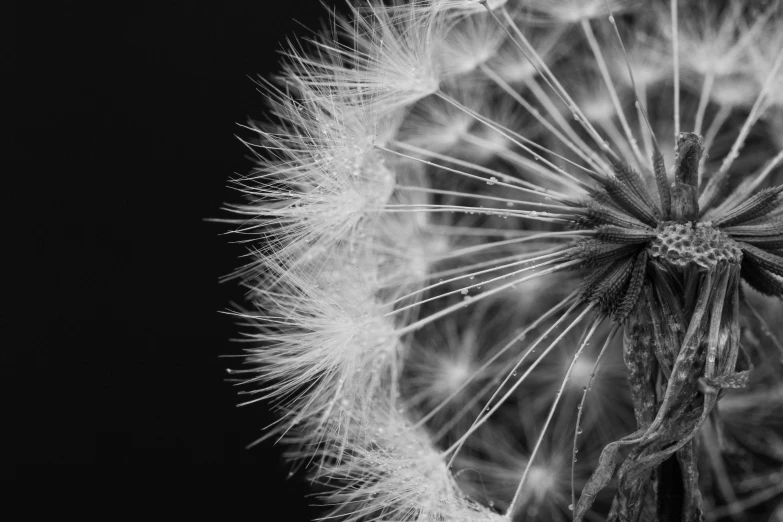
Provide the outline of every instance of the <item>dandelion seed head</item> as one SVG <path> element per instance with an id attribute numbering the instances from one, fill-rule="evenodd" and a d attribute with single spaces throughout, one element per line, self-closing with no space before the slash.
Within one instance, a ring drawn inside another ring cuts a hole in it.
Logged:
<path id="1" fill-rule="evenodd" d="M 249 261 L 237 272 L 253 304 L 236 315 L 248 325 L 246 368 L 232 371 L 251 400 L 269 400 L 281 417 L 270 433 L 291 445 L 292 458 L 313 462 L 313 484 L 332 516 L 348 520 L 582 520 L 589 509 L 604 513 L 614 508 L 597 492 L 607 486 L 620 504 L 635 510 L 645 496 L 670 494 L 655 472 L 675 457 L 692 512 L 699 510 L 702 486 L 709 510 L 731 481 L 715 445 L 691 442 L 724 439 L 765 456 L 753 465 L 765 469 L 783 458 L 760 447 L 779 444 L 779 419 L 761 407 L 763 396 L 774 399 L 780 368 L 771 362 L 772 334 L 761 336 L 763 314 L 752 312 L 754 300 L 783 297 L 783 189 L 774 185 L 781 177 L 779 74 L 777 1 L 751 9 L 745 1 L 721 7 L 702 2 L 651 7 L 635 1 L 477 2 L 464 0 L 364 3 L 308 42 L 291 47 L 281 76 L 264 88 L 277 124 L 249 124 L 258 168 L 235 182 L 246 202 L 232 207 Z M 704 461 L 711 467 L 699 486 L 684 473 Z M 726 411 L 724 433 L 718 423 L 720 400 Z M 749 418 L 765 428 L 746 429 Z"/>
<path id="2" fill-rule="evenodd" d="M 661 228 L 657 236 L 650 246 L 650 252 L 653 257 L 664 259 L 669 263 L 680 266 L 698 265 L 706 269 L 714 268 L 723 263 L 739 264 L 742 259 L 742 252 L 735 241 L 726 234 L 704 223 L 698 223 L 694 228 L 689 222 L 684 225 L 676 224 L 666 225 Z"/>

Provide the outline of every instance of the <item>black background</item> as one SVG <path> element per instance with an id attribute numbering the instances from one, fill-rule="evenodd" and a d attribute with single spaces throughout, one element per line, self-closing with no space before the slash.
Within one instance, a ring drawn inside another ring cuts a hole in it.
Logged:
<path id="1" fill-rule="evenodd" d="M 225 368 L 235 362 L 219 357 L 240 351 L 229 339 L 237 332 L 232 319 L 219 313 L 243 297 L 234 284 L 217 281 L 237 266 L 243 250 L 221 234 L 227 227 L 205 220 L 222 216 L 221 203 L 239 198 L 226 184 L 234 172 L 246 172 L 253 166 L 236 135 L 251 137 L 237 125 L 264 114 L 266 103 L 250 78 L 275 72 L 286 36 L 302 35 L 325 19 L 327 10 L 316 1 L 197 2 L 197 1 L 25 3 L 17 7 L 12 69 L 16 122 L 15 151 L 23 160 L 14 177 L 27 184 L 21 217 L 35 272 L 25 303 L 18 307 L 33 323 L 15 352 L 24 384 L 10 399 L 22 413 L 21 440 L 11 448 L 10 478 L 36 489 L 67 492 L 80 510 L 111 504 L 119 513 L 135 508 L 160 514 L 161 502 L 182 517 L 202 514 L 208 504 L 220 508 L 220 519 L 307 520 L 314 516 L 302 480 L 285 480 L 288 471 L 272 443 L 246 449 L 272 418 L 262 404 L 237 409 L 236 389 L 226 382 Z"/>

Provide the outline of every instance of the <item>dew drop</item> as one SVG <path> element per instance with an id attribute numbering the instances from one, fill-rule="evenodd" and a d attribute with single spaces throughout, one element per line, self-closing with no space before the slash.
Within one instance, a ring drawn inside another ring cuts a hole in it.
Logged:
<path id="1" fill-rule="evenodd" d="M 574 510 L 574 506 L 575 505 L 571 504 L 570 503 L 568 507 L 569 511 L 573 511 Z"/>
<path id="2" fill-rule="evenodd" d="M 460 291 L 462 292 L 459 292 L 463 295 L 467 295 L 468 293 L 468 289 L 466 288 Z"/>

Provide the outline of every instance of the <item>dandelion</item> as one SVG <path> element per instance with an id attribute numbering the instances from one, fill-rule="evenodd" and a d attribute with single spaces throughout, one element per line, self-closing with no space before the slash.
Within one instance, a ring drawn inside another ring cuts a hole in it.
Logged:
<path id="1" fill-rule="evenodd" d="M 781 509 L 782 423 L 783 184 L 781 2 L 734 2 L 538 1 L 418 0 L 364 3 L 330 24 L 331 29 L 288 50 L 280 77 L 262 83 L 276 123 L 247 125 L 257 169 L 234 182 L 246 201 L 231 206 L 235 231 L 249 246 L 247 263 L 234 274 L 248 291 L 248 306 L 235 312 L 246 332 L 245 366 L 230 369 L 248 403 L 264 399 L 277 407 L 280 419 L 265 432 L 288 446 L 292 463 L 307 464 L 326 517 L 347 520 L 492 521 L 585 520 L 640 521 L 753 520 Z"/>

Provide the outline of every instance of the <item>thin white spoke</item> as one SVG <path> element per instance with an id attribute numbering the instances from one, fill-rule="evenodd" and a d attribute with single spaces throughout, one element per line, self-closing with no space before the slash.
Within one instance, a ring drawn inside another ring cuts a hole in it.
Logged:
<path id="1" fill-rule="evenodd" d="M 419 279 L 410 279 L 410 283 L 419 282 L 425 282 L 454 276 L 454 275 L 466 272 L 472 272 L 464 276 L 469 278 L 474 273 L 471 271 L 504 263 L 513 260 L 530 262 L 534 254 L 528 253 L 499 257 L 493 257 L 486 261 L 478 262 L 432 273 L 425 276 Z M 546 253 L 548 254 L 557 252 L 562 249 L 562 245 L 558 245 L 551 248 L 539 251 L 534 253 L 540 255 Z M 436 261 L 445 260 L 452 256 L 446 254 L 433 259 Z M 414 293 L 395 300 L 395 302 L 417 295 L 419 293 L 415 292 Z"/>
<path id="2" fill-rule="evenodd" d="M 645 84 L 643 84 L 639 87 L 638 100 L 636 104 L 636 108 L 638 116 L 640 131 L 644 144 L 645 152 L 648 158 L 653 156 L 653 145 L 652 141 L 653 133 L 650 127 L 646 123 L 647 121 L 645 117 L 647 109 L 647 89 Z"/>
<path id="3" fill-rule="evenodd" d="M 477 418 L 469 430 L 451 446 L 442 453 L 446 455 L 452 453 L 449 464 L 453 463 L 456 456 L 465 441 L 499 409 L 524 381 L 527 377 L 552 350 L 568 332 L 572 329 L 595 307 L 590 303 L 558 336 L 539 356 L 524 373 L 497 402 L 494 406 L 485 408 L 486 413 Z M 578 300 L 564 313 L 562 317 L 543 334 L 529 347 L 498 388 L 497 392 L 488 400 L 487 405 L 492 402 L 529 354 L 533 352 L 537 345 L 542 341 L 578 306 L 582 303 Z"/>
<path id="4" fill-rule="evenodd" d="M 510 206 L 521 205 L 525 205 L 543 208 L 565 210 L 571 210 L 573 207 L 568 206 L 506 198 L 475 192 L 462 192 L 418 186 L 395 185 L 395 189 L 413 192 L 419 192 L 431 194 L 447 195 L 464 198 L 471 198 L 499 202 L 507 204 L 507 208 L 502 209 L 481 207 L 475 208 L 476 212 L 494 211 L 497 212 L 513 212 Z M 413 207 L 418 206 L 413 204 L 387 204 L 385 208 L 394 208 Z M 496 183 L 491 180 L 487 183 L 492 185 Z M 436 205 L 417 205 L 420 206 L 438 206 Z"/>
<path id="5" fill-rule="evenodd" d="M 480 147 L 485 147 L 495 152 L 500 157 L 519 167 L 541 175 L 548 180 L 554 181 L 569 188 L 572 192 L 584 192 L 588 186 L 583 182 L 579 180 L 569 173 L 563 168 L 558 168 L 558 173 L 564 177 L 553 176 L 551 170 L 544 168 L 538 161 L 527 158 L 516 152 L 506 149 L 497 150 L 494 146 L 491 141 L 471 134 L 461 137 L 465 141 Z M 555 156 L 577 168 L 587 173 L 591 173 L 592 171 L 565 158 L 556 154 L 552 153 Z"/>
<path id="6" fill-rule="evenodd" d="M 515 230 L 499 228 L 479 228 L 467 226 L 451 225 L 437 225 L 431 224 L 426 226 L 426 231 L 439 234 L 447 234 L 455 236 L 477 236 L 482 238 L 496 236 L 501 236 L 507 238 L 518 236 L 526 236 L 540 234 L 542 231 L 532 230 Z M 573 232 L 581 234 L 585 234 L 594 233 L 594 231 L 580 230 Z"/>
<path id="7" fill-rule="evenodd" d="M 557 223 L 566 223 L 573 219 L 573 214 L 558 214 L 542 211 L 529 211 L 488 207 L 483 209 L 471 206 L 443 205 L 429 205 L 425 204 L 415 205 L 386 205 L 378 209 L 378 211 L 389 214 L 400 213 L 453 213 L 457 212 L 466 214 L 503 215 L 517 218 L 532 219 L 540 222 Z"/>
<path id="8" fill-rule="evenodd" d="M 403 335 L 420 329 L 424 326 L 459 309 L 464 307 L 468 304 L 472 304 L 525 282 L 536 278 L 576 266 L 583 262 L 580 260 L 575 260 L 567 261 L 565 257 L 557 260 L 560 264 L 521 278 L 476 295 L 466 303 L 464 302 L 454 304 L 396 331 L 397 335 Z M 517 273 L 510 273 L 495 279 L 501 279 L 514 276 Z"/>
<path id="9" fill-rule="evenodd" d="M 599 45 L 588 19 L 582 19 L 581 25 L 593 54 L 595 58 L 605 85 L 609 92 L 610 98 L 617 114 L 625 135 L 627 142 L 631 145 L 638 168 L 643 171 L 642 167 L 646 162 L 640 151 L 636 140 L 633 135 L 621 105 L 615 88 Z"/>
<path id="10" fill-rule="evenodd" d="M 559 173 L 568 176 L 584 187 L 584 184 L 566 173 L 564 169 L 558 167 L 528 146 L 522 143 L 526 143 L 535 148 L 567 161 L 563 158 L 536 142 L 522 136 L 500 125 L 470 109 L 444 93 L 435 93 L 440 97 L 471 116 L 485 125 L 511 141 L 516 145 L 533 156 L 535 160 L 540 161 L 550 168 L 552 175 Z M 586 172 L 596 174 L 592 171 L 579 167 Z"/>
<path id="11" fill-rule="evenodd" d="M 746 139 L 752 127 L 763 112 L 762 107 L 772 87 L 773 81 L 775 79 L 783 61 L 783 47 L 778 52 L 774 64 L 769 73 L 741 129 L 739 134 L 730 151 L 724 160 L 718 172 L 711 178 L 706 187 L 699 200 L 699 204 L 700 208 L 705 209 L 712 204 L 735 159 L 739 156 L 739 151 L 744 145 Z"/>
<path id="12" fill-rule="evenodd" d="M 582 159 L 591 165 L 592 169 L 600 169 L 599 160 L 595 154 L 571 128 L 533 79 L 526 80 L 526 85 L 535 87 L 534 95 L 540 100 L 549 113 L 566 133 L 570 130 L 569 137 L 565 136 L 546 119 L 541 115 L 540 111 L 536 109 L 505 81 L 483 63 L 480 69 L 513 99 L 522 106 L 559 140 Z M 580 170 L 585 168 L 575 164 Z"/>
<path id="13" fill-rule="evenodd" d="M 621 132 L 611 118 L 603 118 L 597 121 L 597 123 L 601 130 L 605 133 L 618 149 L 624 160 L 629 164 L 635 163 L 635 156 L 633 151 L 631 150 L 630 145 L 624 138 Z"/>
<path id="14" fill-rule="evenodd" d="M 595 152 L 576 132 L 567 121 L 561 112 L 546 93 L 546 92 L 538 83 L 535 77 L 531 76 L 524 79 L 524 84 L 533 94 L 568 137 L 575 143 L 591 158 L 594 163 L 601 165 L 601 169 L 606 170 L 610 169 L 610 167 L 604 158 L 599 157 Z M 544 82 L 548 82 L 545 77 Z"/>
<path id="15" fill-rule="evenodd" d="M 673 69 L 674 81 L 674 133 L 675 139 L 679 135 L 680 129 L 680 93 L 679 46 L 678 23 L 678 0 L 671 0 L 672 36 Z"/>
<path id="16" fill-rule="evenodd" d="M 712 121 L 704 136 L 704 154 L 703 154 L 699 164 L 699 186 L 700 190 L 704 190 L 703 181 L 704 167 L 713 143 L 723 124 L 730 115 L 732 109 L 731 105 L 725 104 L 727 105 L 721 105 L 718 111 Z"/>
<path id="17" fill-rule="evenodd" d="M 603 319 L 599 317 L 593 321 L 571 362 L 556 394 L 555 399 L 549 411 L 547 418 L 531 453 L 524 471 L 511 502 L 507 510 L 506 515 L 513 518 L 514 510 L 521 497 L 521 494 L 530 470 L 535 459 L 551 422 L 571 373 L 578 359 L 582 354 L 596 330 L 601 323 Z M 589 311 L 594 305 L 590 304 L 587 308 L 585 312 Z"/>
<path id="18" fill-rule="evenodd" d="M 517 183 L 524 186 L 533 188 L 527 191 L 542 196 L 554 198 L 563 201 L 570 201 L 569 197 L 562 193 L 541 187 L 525 180 L 521 180 L 511 175 L 464 160 L 462 160 L 435 152 L 413 145 L 402 142 L 394 141 L 393 144 L 398 147 L 420 154 L 424 155 L 465 168 L 472 169 L 497 177 L 511 183 Z M 478 177 L 476 178 L 485 182 L 492 179 Z M 440 165 L 432 163 L 427 163 L 436 166 Z M 413 158 L 420 161 L 422 161 L 418 158 Z"/>
<path id="19" fill-rule="evenodd" d="M 556 263 L 562 262 L 567 256 L 563 256 L 528 267 L 513 271 L 509 273 L 494 277 L 490 279 L 471 284 L 464 287 L 442 293 L 409 305 L 398 308 L 393 311 L 386 314 L 386 316 L 391 316 L 413 307 L 452 295 L 461 294 L 467 297 L 467 293 L 470 289 L 479 287 L 505 279 L 509 278 L 528 271 L 538 269 Z M 527 260 L 509 265 L 494 268 L 458 277 L 448 281 L 444 281 L 430 286 L 438 286 L 468 277 L 487 273 L 514 265 L 524 264 L 531 261 Z M 470 299 L 471 301 L 492 294 L 497 288 L 481 293 Z M 455 309 L 464 306 L 466 303 L 459 303 Z M 438 315 L 442 310 L 426 318 L 427 319 Z M 417 295 L 425 289 L 421 289 L 416 292 Z M 534 277 L 542 274 L 538 273 L 533 275 Z"/>
<path id="20" fill-rule="evenodd" d="M 614 323 L 596 359 L 589 377 L 588 383 L 583 390 L 578 410 L 573 441 L 571 471 L 571 505 L 576 507 L 575 488 L 575 466 L 577 450 L 577 443 L 579 434 L 581 434 L 581 420 L 583 412 L 585 408 L 585 403 L 587 394 L 591 389 L 598 369 L 601 361 L 606 351 L 613 340 L 616 333 L 620 326 L 620 323 Z"/>
<path id="21" fill-rule="evenodd" d="M 715 71 L 711 68 L 705 76 L 702 86 L 698 107 L 696 112 L 693 132 L 698 135 L 701 135 L 701 129 L 703 125 L 704 116 L 708 105 L 711 92 L 714 83 L 715 75 Z"/>
<path id="22" fill-rule="evenodd" d="M 543 197 L 558 198 L 562 200 L 568 200 L 567 196 L 557 192 L 538 187 L 531 183 L 519 180 L 510 175 L 489 169 L 476 169 L 484 172 L 491 173 L 497 176 L 497 180 L 493 182 L 492 177 L 487 178 L 449 167 L 420 158 L 399 152 L 380 145 L 376 145 L 377 149 L 433 167 L 441 169 L 485 183 L 492 182 L 498 185 Z M 434 157 L 440 156 L 435 153 L 427 151 L 418 147 L 400 142 L 394 142 L 394 144 L 403 148 L 419 153 L 425 153 Z M 526 187 L 521 187 L 513 184 L 516 183 L 526 185 Z M 449 161 L 459 164 L 457 160 L 451 159 Z M 528 186 L 536 188 L 527 188 Z"/>
<path id="23" fill-rule="evenodd" d="M 540 232 L 530 236 L 518 238 L 513 238 L 497 241 L 490 243 L 468 247 L 462 249 L 449 252 L 444 258 L 458 257 L 483 251 L 488 248 L 496 248 L 501 246 L 516 245 L 525 242 L 550 238 L 581 238 L 589 235 L 593 235 L 593 231 L 586 231 L 588 234 L 584 234 L 579 231 L 570 231 L 547 232 Z"/>
<path id="24" fill-rule="evenodd" d="M 517 38 L 514 38 L 496 16 L 494 11 L 490 10 L 492 16 L 508 35 L 538 73 L 572 113 L 575 119 L 586 131 L 605 154 L 617 159 L 617 155 L 611 149 L 606 142 L 598 133 L 563 87 L 543 60 L 538 54 L 515 23 L 506 8 L 502 6 L 500 11 L 513 30 Z"/>
<path id="25" fill-rule="evenodd" d="M 578 292 L 574 291 L 539 317 L 507 343 L 495 354 L 489 359 L 469 377 L 455 390 L 430 412 L 417 422 L 416 427 L 420 427 L 445 406 L 445 404 L 452 400 L 473 380 L 475 375 L 483 373 L 499 358 L 503 355 L 516 344 L 520 342 L 531 332 L 538 328 L 541 324 L 563 308 L 575 298 Z M 483 397 L 483 394 L 477 394 L 477 397 Z M 495 380 L 488 384 L 496 384 Z"/>
<path id="26" fill-rule="evenodd" d="M 390 303 L 393 304 L 430 290 L 434 288 L 467 278 L 473 277 L 491 272 L 524 264 L 538 261 L 549 258 L 553 256 L 558 255 L 565 251 L 560 247 L 555 247 L 555 251 L 553 252 L 526 259 L 522 259 L 517 261 L 478 271 L 472 272 L 468 274 L 451 278 L 446 280 L 441 280 L 426 287 L 420 288 L 404 296 L 398 298 Z M 492 260 L 487 263 L 492 265 L 496 260 Z M 512 259 L 517 256 L 511 256 Z M 458 273 L 463 270 L 458 270 Z"/>
<path id="27" fill-rule="evenodd" d="M 652 139 L 653 148 L 656 153 L 660 154 L 660 150 L 659 145 L 645 108 L 640 101 L 640 96 L 627 52 L 618 28 L 616 20 L 607 4 L 610 14 L 609 19 L 622 52 L 634 95 L 636 99 L 635 105 L 641 114 Z"/>
<path id="28" fill-rule="evenodd" d="M 705 214 L 705 219 L 715 216 L 720 216 L 750 196 L 783 161 L 783 149 L 777 155 L 770 160 L 756 173 L 734 190 L 729 198 L 716 208 L 708 210 Z"/>

